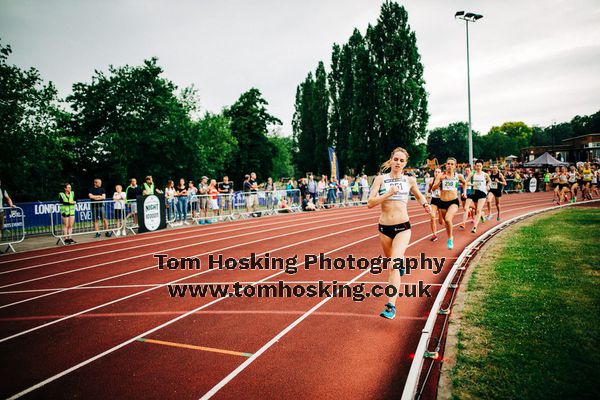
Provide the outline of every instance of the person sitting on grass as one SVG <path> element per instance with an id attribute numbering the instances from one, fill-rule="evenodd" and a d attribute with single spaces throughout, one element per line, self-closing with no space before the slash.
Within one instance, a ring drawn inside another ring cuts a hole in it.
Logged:
<path id="1" fill-rule="evenodd" d="M 301 206 L 303 211 L 316 211 L 316 207 L 312 200 L 312 196 L 310 194 L 306 194 L 306 195 L 302 202 L 302 206 Z"/>

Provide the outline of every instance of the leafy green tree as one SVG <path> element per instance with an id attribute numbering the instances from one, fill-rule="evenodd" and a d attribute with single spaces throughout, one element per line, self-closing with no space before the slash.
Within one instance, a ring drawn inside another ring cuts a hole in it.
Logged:
<path id="1" fill-rule="evenodd" d="M 392 1 L 385 1 L 382 6 L 380 16 L 375 26 L 368 25 L 365 36 L 356 28 L 347 43 L 342 45 L 334 44 L 332 50 L 331 70 L 328 77 L 328 88 L 324 91 L 318 81 L 322 71 L 319 64 L 312 92 L 309 80 L 305 80 L 302 88 L 297 91 L 297 99 L 294 133 L 299 155 L 297 164 L 300 170 L 325 169 L 326 153 L 323 148 L 318 148 L 312 167 L 302 160 L 303 141 L 311 141 L 313 136 L 312 129 L 318 137 L 313 144 L 318 147 L 333 144 L 337 150 L 341 171 L 346 171 L 374 173 L 393 148 L 402 146 L 412 153 L 418 152 L 418 141 L 424 139 L 428 119 L 427 104 L 427 94 L 424 88 L 423 69 L 416 44 L 416 37 L 408 24 L 408 14 L 403 7 Z M 327 140 L 321 140 L 321 119 L 323 102 L 321 92 L 329 93 L 330 102 L 328 123 L 329 133 Z M 308 94 L 312 94 L 312 108 L 307 103 Z"/>
<path id="2" fill-rule="evenodd" d="M 408 153 L 410 154 L 409 160 L 407 165 L 411 167 L 419 167 L 425 164 L 427 159 L 427 147 L 426 143 L 420 143 L 415 145 L 413 149 L 412 153 Z"/>
<path id="3" fill-rule="evenodd" d="M 352 132 L 353 118 L 353 112 L 355 80 L 353 68 L 353 51 L 350 44 L 346 44 L 341 47 L 339 54 L 339 60 L 334 59 L 336 55 L 334 46 L 334 54 L 332 57 L 332 65 L 338 64 L 334 74 L 330 74 L 330 81 L 335 79 L 336 83 L 331 85 L 330 92 L 333 93 L 333 87 L 336 91 L 336 95 L 332 95 L 332 109 L 337 109 L 338 117 L 334 139 L 337 154 L 338 154 L 341 171 L 348 172 L 356 167 L 354 163 L 358 151 L 354 150 L 351 144 L 350 137 Z"/>
<path id="4" fill-rule="evenodd" d="M 512 148 L 512 152 L 516 155 L 520 154 L 520 149 L 528 146 L 530 142 L 531 137 L 533 133 L 532 128 L 527 125 L 523 122 L 505 122 L 500 127 L 493 126 L 488 134 L 498 132 L 502 132 L 506 134 L 514 143 Z"/>
<path id="5" fill-rule="evenodd" d="M 459 163 L 468 162 L 468 123 L 464 122 L 456 122 L 444 127 L 436 128 L 430 131 L 427 140 L 427 151 L 429 159 L 437 158 L 439 163 L 444 163 L 448 157 L 455 157 Z M 481 156 L 481 142 L 478 131 L 472 131 L 473 139 L 474 155 L 476 159 Z"/>
<path id="6" fill-rule="evenodd" d="M 350 118 L 350 128 L 349 143 L 351 159 L 351 165 L 356 173 L 365 173 L 373 174 L 377 169 L 381 155 L 377 153 L 377 137 L 378 133 L 376 128 L 377 112 L 377 96 L 375 84 L 375 67 L 370 56 L 367 42 L 358 29 L 355 29 L 349 41 L 349 46 L 353 55 L 353 73 L 352 106 Z"/>
<path id="7" fill-rule="evenodd" d="M 380 15 L 376 24 L 372 29 L 368 29 L 366 38 L 373 57 L 378 103 L 373 111 L 377 116 L 378 134 L 373 139 L 379 157 L 385 157 L 394 147 L 401 146 L 414 154 L 419 139 L 425 139 L 426 130 L 429 116 L 427 109 L 427 94 L 424 87 L 423 68 L 417 46 L 415 33 L 411 29 L 408 23 L 408 14 L 404 7 L 393 1 L 386 1 L 382 4 Z"/>
<path id="8" fill-rule="evenodd" d="M 72 144 L 66 132 L 69 124 L 69 115 L 60 108 L 56 89 L 51 82 L 44 84 L 37 69 L 24 70 L 7 62 L 12 50 L 10 45 L 3 45 L 0 41 L 0 146 L 3 150 L 0 162 L 0 172 L 3 188 L 10 190 L 13 201 L 44 200 L 54 197 L 62 188 L 61 184 L 70 174 L 64 174 L 65 167 L 69 166 L 74 155 Z"/>
<path id="9" fill-rule="evenodd" d="M 230 177 L 232 176 L 237 185 L 243 181 L 244 173 L 257 172 L 260 181 L 273 170 L 273 157 L 276 150 L 267 137 L 268 126 L 274 124 L 280 125 L 281 121 L 268 113 L 266 108 L 268 104 L 258 89 L 252 88 L 240 96 L 236 102 L 224 112 L 225 116 L 231 119 L 231 130 L 238 143 L 237 149 L 232 156 L 232 160 L 228 168 Z"/>
<path id="10" fill-rule="evenodd" d="M 568 122 L 562 122 L 564 123 L 554 124 L 545 128 L 545 133 L 549 136 L 551 145 L 558 145 L 562 143 L 562 140 L 575 136 L 575 132 L 573 130 L 572 125 Z"/>
<path id="11" fill-rule="evenodd" d="M 518 142 L 515 138 L 509 136 L 506 132 L 496 129 L 492 129 L 488 134 L 481 137 L 481 145 L 482 151 L 477 157 L 487 160 L 494 160 L 511 155 L 520 155 L 520 148 Z"/>
<path id="12" fill-rule="evenodd" d="M 580 136 L 592 133 L 600 133 L 600 110 L 594 114 L 586 116 L 581 116 L 577 115 L 569 122 L 573 130 L 574 136 Z"/>
<path id="13" fill-rule="evenodd" d="M 88 187 L 93 177 L 102 177 L 105 181 L 105 187 L 124 182 L 130 177 L 140 178 L 152 174 L 157 185 L 162 185 L 169 176 L 198 176 L 207 161 L 199 159 L 197 139 L 190 117 L 190 104 L 181 101 L 175 93 L 176 85 L 161 76 L 163 71 L 155 57 L 138 66 L 110 67 L 108 74 L 97 70 L 90 83 L 77 83 L 73 85 L 73 92 L 67 98 L 73 109 L 73 131 L 80 157 L 78 161 L 83 186 Z"/>
<path id="14" fill-rule="evenodd" d="M 202 118 L 193 124 L 193 129 L 196 133 L 195 141 L 197 148 L 192 154 L 198 155 L 197 161 L 199 170 L 202 174 L 216 179 L 220 179 L 229 173 L 226 168 L 230 162 L 238 143 L 237 139 L 232 134 L 230 125 L 231 123 L 230 119 L 222 115 L 206 112 Z"/>
<path id="15" fill-rule="evenodd" d="M 329 136 L 328 122 L 329 104 L 329 97 L 327 85 L 327 76 L 323 62 L 319 62 L 318 66 L 315 73 L 315 79 L 314 90 L 312 98 L 312 113 L 315 141 L 313 156 L 311 157 L 317 171 L 324 172 L 328 170 L 328 152 L 327 147 L 331 145 L 333 141 Z"/>
<path id="16" fill-rule="evenodd" d="M 536 126 L 532 127 L 532 134 L 529 145 L 532 146 L 541 146 L 550 145 L 551 139 L 544 128 Z"/>
<path id="17" fill-rule="evenodd" d="M 303 173 L 310 172 L 317 172 L 315 169 L 314 157 L 316 144 L 316 135 L 314 125 L 313 113 L 312 112 L 315 83 L 311 72 L 309 73 L 304 81 L 297 89 L 295 109 L 293 124 L 293 136 L 294 146 L 296 150 L 295 155 L 295 164 L 298 170 Z"/>
<path id="18" fill-rule="evenodd" d="M 293 163 L 292 148 L 292 138 L 276 134 L 272 134 L 268 136 L 268 138 L 274 148 L 273 163 L 272 169 L 269 175 L 275 180 L 294 176 L 295 172 Z"/>

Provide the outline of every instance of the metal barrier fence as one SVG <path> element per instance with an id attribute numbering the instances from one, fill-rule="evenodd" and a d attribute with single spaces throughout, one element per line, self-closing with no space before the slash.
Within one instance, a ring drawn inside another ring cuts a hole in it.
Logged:
<path id="1" fill-rule="evenodd" d="M 136 229 L 139 229 L 138 219 L 137 200 L 127 200 L 126 204 L 125 213 L 126 213 L 125 218 L 124 227 L 123 225 L 122 235 L 125 236 L 128 232 L 131 234 L 136 234 Z"/>
<path id="2" fill-rule="evenodd" d="M 25 228 L 24 213 L 21 207 L 13 206 L 15 207 L 0 207 L 0 253 L 11 251 L 15 252 L 13 245 L 14 244 L 22 242 L 25 238 Z M 4 246 L 6 246 L 6 250 L 1 250 Z"/>
<path id="3" fill-rule="evenodd" d="M 263 191 L 251 192 L 238 192 L 226 194 L 200 195 L 195 195 L 190 198 L 179 200 L 176 214 L 170 214 L 168 221 L 171 226 L 177 226 L 185 224 L 189 224 L 189 220 L 200 225 L 266 215 L 273 215 L 278 213 L 299 211 L 301 207 L 300 190 L 288 190 Z"/>
<path id="4" fill-rule="evenodd" d="M 4 230 L 0 245 L 11 243 L 9 250 L 14 250 L 12 244 L 22 242 L 26 236 L 51 235 L 57 239 L 57 243 L 67 244 L 72 242 L 65 239 L 88 234 L 115 236 L 138 233 L 137 200 L 118 201 L 116 206 L 115 200 L 93 201 L 82 199 L 75 203 L 75 219 L 69 232 L 63 224 L 63 218 L 60 213 L 61 206 L 59 202 L 22 203 L 26 208 L 18 206 L 4 213 L 8 216 L 19 218 L 18 222 L 8 221 Z M 170 202 L 165 198 L 167 222 L 170 227 L 186 224 L 202 224 L 299 211 L 302 209 L 302 199 L 299 189 L 262 191 L 249 193 L 237 192 L 228 194 L 200 195 L 182 198 L 176 198 Z M 336 190 L 335 195 L 327 200 L 327 194 L 324 190 L 313 202 L 317 208 L 345 207 L 366 204 L 362 193 L 356 198 L 349 187 L 345 193 L 341 190 Z M 19 226 L 18 235 L 7 227 Z M 96 230 L 95 221 L 99 226 Z"/>
<path id="5" fill-rule="evenodd" d="M 92 201 L 84 203 L 83 207 L 75 207 L 75 214 L 72 227 L 69 229 L 62 223 L 67 222 L 60 213 L 55 213 L 51 214 L 51 234 L 57 238 L 57 243 L 68 244 L 67 239 L 72 239 L 72 236 L 78 236 L 88 234 L 95 234 L 96 237 L 100 237 L 103 233 L 108 237 L 115 235 L 119 235 L 126 231 L 126 211 L 125 202 L 115 204 L 114 200 L 106 200 L 102 201 Z"/>

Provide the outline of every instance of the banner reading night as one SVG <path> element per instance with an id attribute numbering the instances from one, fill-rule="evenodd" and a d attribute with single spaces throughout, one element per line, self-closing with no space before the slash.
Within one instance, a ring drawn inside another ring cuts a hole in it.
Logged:
<path id="1" fill-rule="evenodd" d="M 329 158 L 330 164 L 330 168 L 331 170 L 330 175 L 333 179 L 334 176 L 338 182 L 339 180 L 339 170 L 338 161 L 335 149 L 331 147 L 328 147 Z"/>

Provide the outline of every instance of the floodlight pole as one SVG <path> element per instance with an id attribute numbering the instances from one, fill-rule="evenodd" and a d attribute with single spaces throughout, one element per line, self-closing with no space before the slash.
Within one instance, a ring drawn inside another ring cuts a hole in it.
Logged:
<path id="1" fill-rule="evenodd" d="M 468 125 L 469 123 L 468 132 L 469 159 L 470 166 L 473 166 L 473 152 L 472 129 L 471 104 L 470 79 L 470 68 L 469 45 L 469 34 L 468 25 L 469 21 L 465 20 L 466 32 L 467 56 L 467 67 L 468 89 Z"/>
<path id="2" fill-rule="evenodd" d="M 473 167 L 473 150 L 472 127 L 471 100 L 470 81 L 470 62 L 469 39 L 469 35 L 468 22 L 475 22 L 483 17 L 482 15 L 471 13 L 465 13 L 464 11 L 460 11 L 455 14 L 455 18 L 464 20 L 466 25 L 466 33 L 467 55 L 467 72 L 468 94 L 468 122 L 469 126 L 468 133 L 469 159 L 469 164 Z"/>

